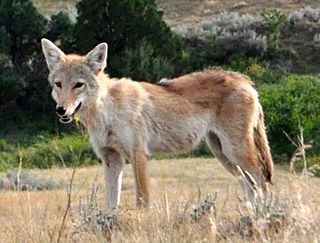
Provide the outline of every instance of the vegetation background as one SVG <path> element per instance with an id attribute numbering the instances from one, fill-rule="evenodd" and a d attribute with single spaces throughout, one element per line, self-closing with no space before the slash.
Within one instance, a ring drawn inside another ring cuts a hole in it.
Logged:
<path id="1" fill-rule="evenodd" d="M 290 242 L 295 241 L 320 242 L 319 179 L 313 176 L 320 176 L 320 64 L 319 60 L 320 42 L 320 2 L 315 0 L 289 1 L 258 1 L 164 0 L 32 0 L 0 0 L 0 202 L 0 242 L 99 242 L 112 239 L 117 242 L 163 242 L 266 241 Z M 111 215 L 99 206 L 106 194 L 98 189 L 103 187 L 103 171 L 96 158 L 88 141 L 88 133 L 78 124 L 60 125 L 54 111 L 55 107 L 47 80 L 48 72 L 39 42 L 44 37 L 52 40 L 67 53 L 74 52 L 84 54 L 97 44 L 104 41 L 110 44 L 107 71 L 113 77 L 127 76 L 134 79 L 155 83 L 162 78 L 173 78 L 190 72 L 216 67 L 244 73 L 254 81 L 264 109 L 268 135 L 274 159 L 277 164 L 273 198 L 262 208 L 249 212 L 238 194 L 238 183 L 217 163 L 212 163 L 212 155 L 204 143 L 190 153 L 168 158 L 161 155 L 149 163 L 152 192 L 152 204 L 149 211 L 139 211 L 132 208 L 134 193 L 133 177 L 129 165 L 125 165 L 122 206 L 117 215 Z M 288 161 L 298 171 L 304 169 L 304 173 L 294 175 L 287 172 Z M 298 157 L 307 149 L 307 160 Z M 211 157 L 198 159 L 190 157 Z"/>
<path id="2" fill-rule="evenodd" d="M 320 43 L 320 11 L 317 1 L 279 1 L 279 10 L 269 3 L 256 4 L 252 1 L 241 2 L 233 1 L 223 4 L 219 1 L 157 1 L 152 0 L 64 1 L 55 0 L 45 1 L 36 1 L 2 0 L 0 6 L 0 121 L 2 125 L 0 129 L 0 170 L 17 168 L 22 155 L 25 168 L 47 168 L 62 164 L 71 165 L 75 160 L 70 154 L 70 149 L 81 156 L 83 164 L 94 163 L 94 156 L 87 141 L 85 132 L 79 132 L 79 128 L 74 125 L 60 126 L 54 113 L 54 104 L 50 96 L 50 89 L 46 81 L 48 73 L 40 47 L 40 38 L 46 37 L 55 42 L 66 52 L 85 53 L 98 43 L 105 41 L 109 44 L 109 52 L 107 72 L 113 77 L 128 76 L 135 80 L 142 80 L 154 83 L 165 77 L 170 78 L 215 66 L 247 74 L 256 84 L 265 113 L 268 134 L 275 162 L 288 162 L 296 148 L 288 137 L 297 142 L 298 129 L 303 128 L 306 143 L 313 143 L 308 155 L 312 157 L 310 165 L 319 164 L 320 144 L 320 122 L 319 117 L 320 77 L 318 73 L 320 69 L 319 55 Z M 210 157 L 210 151 L 202 144 L 193 154 Z"/>

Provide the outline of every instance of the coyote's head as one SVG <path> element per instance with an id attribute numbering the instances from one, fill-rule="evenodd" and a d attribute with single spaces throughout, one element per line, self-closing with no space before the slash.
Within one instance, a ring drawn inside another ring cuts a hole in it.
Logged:
<path id="1" fill-rule="evenodd" d="M 41 39 L 42 47 L 50 73 L 49 76 L 49 82 L 52 87 L 52 98 L 57 102 L 56 111 L 62 123 L 68 123 L 72 121 L 74 115 L 84 107 L 90 103 L 90 99 L 95 99 L 97 95 L 98 85 L 97 80 L 97 76 L 103 71 L 106 66 L 107 50 L 107 43 L 102 43 L 97 46 L 85 56 L 72 55 L 66 55 L 56 46 L 50 41 L 46 39 Z"/>

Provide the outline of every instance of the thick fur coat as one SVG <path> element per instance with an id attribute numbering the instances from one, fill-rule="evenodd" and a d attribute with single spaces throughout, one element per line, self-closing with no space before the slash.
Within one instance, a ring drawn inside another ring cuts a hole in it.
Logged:
<path id="1" fill-rule="evenodd" d="M 215 155 L 229 172 L 238 177 L 250 201 L 255 201 L 258 192 L 266 194 L 272 178 L 273 164 L 266 135 L 262 108 L 259 102 L 257 93 L 248 77 L 240 74 L 216 69 L 193 73 L 177 78 L 163 81 L 158 84 L 151 84 L 143 82 L 136 82 L 127 78 L 117 79 L 109 78 L 103 71 L 106 66 L 107 47 L 105 43 L 100 44 L 85 56 L 71 55 L 66 55 L 50 41 L 43 39 L 42 46 L 50 72 L 49 81 L 53 88 L 52 95 L 57 104 L 57 111 L 62 121 L 70 121 L 76 113 L 80 118 L 81 123 L 88 129 L 90 136 L 90 141 L 97 155 L 104 163 L 108 196 L 107 201 L 110 208 L 116 207 L 120 202 L 122 171 L 124 165 L 123 156 L 127 156 L 130 160 L 134 171 L 138 205 L 148 205 L 149 201 L 148 181 L 146 171 L 148 158 L 156 153 L 173 153 L 190 151 L 198 145 L 201 140 L 205 139 Z"/>

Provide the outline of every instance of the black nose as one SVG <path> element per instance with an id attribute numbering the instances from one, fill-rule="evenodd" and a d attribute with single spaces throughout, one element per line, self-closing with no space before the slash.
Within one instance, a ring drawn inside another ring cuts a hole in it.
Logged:
<path id="1" fill-rule="evenodd" d="M 57 107 L 56 109 L 56 113 L 61 116 L 63 116 L 65 114 L 66 110 L 62 107 Z"/>

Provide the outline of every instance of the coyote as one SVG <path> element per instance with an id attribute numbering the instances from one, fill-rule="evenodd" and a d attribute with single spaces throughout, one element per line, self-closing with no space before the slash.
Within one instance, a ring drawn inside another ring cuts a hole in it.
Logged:
<path id="1" fill-rule="evenodd" d="M 128 78 L 117 79 L 108 77 L 104 72 L 106 66 L 107 52 L 108 47 L 106 43 L 99 44 L 85 56 L 81 56 L 73 54 L 66 55 L 60 49 L 47 39 L 42 39 L 42 47 L 50 73 L 48 79 L 52 89 L 52 97 L 57 102 L 56 110 L 61 122 L 66 123 L 71 122 L 76 113 L 80 121 L 88 130 L 91 143 L 95 152 L 104 164 L 107 193 L 107 204 L 110 209 L 115 208 L 120 202 L 120 197 L 124 156 L 130 159 L 133 168 L 135 180 L 137 206 L 147 206 L 149 202 L 149 189 L 146 171 L 148 158 L 155 153 L 173 153 L 191 151 L 204 137 L 215 155 L 229 172 L 238 178 L 246 193 L 249 201 L 254 202 L 256 198 L 265 195 L 271 182 L 273 170 L 273 164 L 265 131 L 263 111 L 258 99 L 258 95 L 249 78 L 240 74 L 216 69 L 193 73 L 169 80 L 165 79 L 157 84 L 134 81 Z"/>

